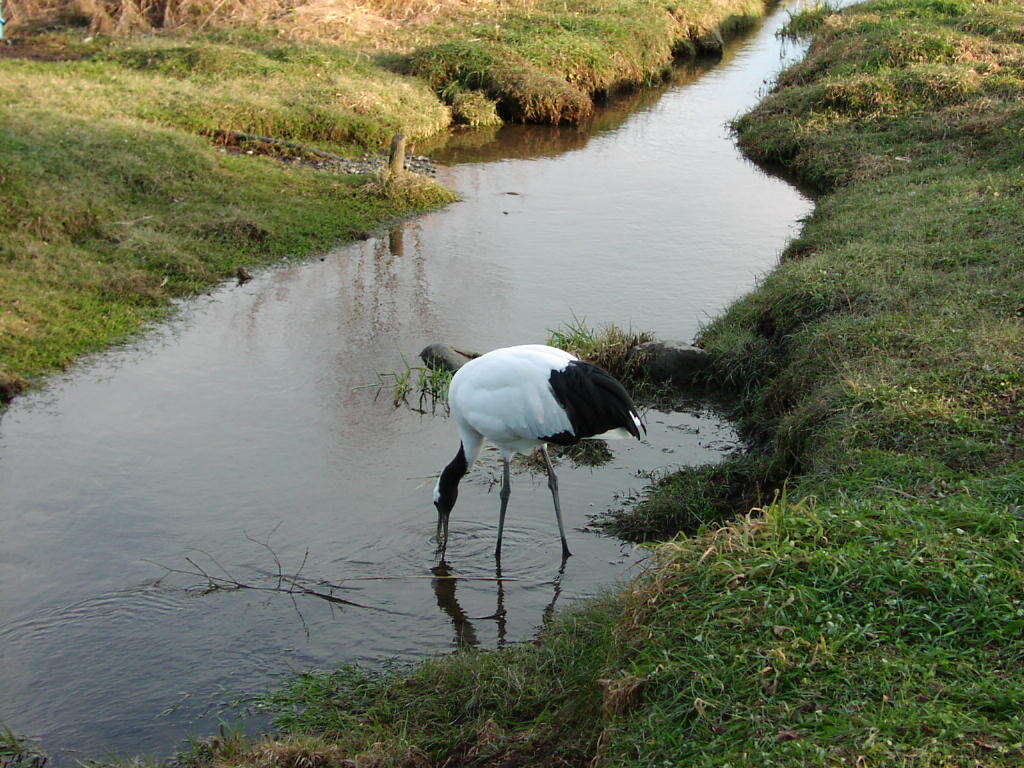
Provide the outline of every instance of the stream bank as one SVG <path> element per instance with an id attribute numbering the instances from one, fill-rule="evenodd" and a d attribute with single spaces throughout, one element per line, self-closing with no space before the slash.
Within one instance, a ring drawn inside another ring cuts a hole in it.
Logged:
<path id="1" fill-rule="evenodd" d="M 558 617 L 533 643 L 497 653 L 466 653 L 431 661 L 408 673 L 366 677 L 350 670 L 304 676 L 268 700 L 287 738 L 199 753 L 198 764 L 289 765 L 294 758 L 372 765 L 737 765 L 1018 765 L 1024 756 L 1020 629 L 1024 479 L 1024 328 L 1020 320 L 1024 194 L 1021 180 L 1021 10 L 1017 3 L 876 0 L 813 20 L 815 40 L 808 58 L 785 73 L 773 94 L 737 123 L 741 143 L 753 156 L 785 165 L 822 190 L 818 207 L 779 268 L 700 335 L 717 364 L 717 381 L 741 394 L 743 422 L 766 435 L 761 460 L 791 476 L 782 494 L 751 513 L 726 519 L 661 545 L 650 571 L 626 589 Z M 719 480 L 688 473 L 674 491 L 661 488 L 666 510 L 680 487 L 715 497 Z"/>
<path id="2" fill-rule="evenodd" d="M 801 193 L 741 157 L 724 123 L 753 105 L 766 75 L 802 51 L 773 36 L 787 11 L 777 10 L 770 23 L 728 45 L 721 59 L 682 65 L 665 82 L 611 99 L 586 127 L 509 125 L 456 134 L 434 152 L 442 182 L 460 192 L 461 201 L 310 260 L 297 259 L 182 304 L 174 319 L 121 348 L 98 356 L 14 401 L 0 420 L 0 578 L 11 587 L 0 592 L 0 720 L 17 732 L 37 736 L 59 767 L 96 755 L 165 756 L 189 736 L 203 736 L 241 715 L 229 703 L 282 684 L 297 670 L 357 663 L 377 670 L 389 659 L 410 662 L 463 647 L 500 648 L 529 641 L 552 614 L 631 574 L 646 552 L 594 532 L 587 518 L 641 492 L 651 475 L 715 460 L 735 447 L 733 428 L 708 412 L 650 412 L 648 442 L 612 442 L 599 467 L 559 463 L 560 488 L 574 556 L 561 573 L 549 492 L 525 467 L 515 478 L 500 582 L 493 558 L 495 461 L 489 453 L 462 486 L 449 549 L 452 572 L 445 578 L 431 570 L 436 514 L 430 501 L 434 477 L 453 450 L 452 424 L 375 398 L 375 371 L 397 370 L 430 340 L 446 339 L 460 349 L 541 341 L 571 317 L 612 319 L 627 328 L 657 328 L 670 338 L 688 338 L 771 267 L 811 204 Z M 269 541 L 291 573 L 306 559 L 303 576 L 347 587 L 340 595 L 383 610 L 355 609 L 313 598 L 247 591 L 203 592 L 182 575 L 170 579 L 154 562 L 180 568 L 201 548 L 239 578 L 272 586 L 273 561 L 258 541 Z M 258 732 L 266 720 L 245 721 Z"/>
<path id="3" fill-rule="evenodd" d="M 124 341 L 140 328 L 167 317 L 175 299 L 204 292 L 239 269 L 308 257 L 401 218 L 451 202 L 454 196 L 438 185 L 411 200 L 388 199 L 345 174 L 366 170 L 365 153 L 379 152 L 396 132 L 423 143 L 455 126 L 500 125 L 502 121 L 587 124 L 594 119 L 595 102 L 624 89 L 653 85 L 667 78 L 673 62 L 715 52 L 764 15 L 762 0 L 713 0 L 665 5 L 647 0 L 588 0 L 569 4 L 552 0 L 492 4 L 433 3 L 400 20 L 370 1 L 341 21 L 309 6 L 256 11 L 244 4 L 217 2 L 199 14 L 200 4 L 165 2 L 160 13 L 133 0 L 90 5 L 19 0 L 7 4 L 10 44 L 0 49 L 0 159 L 10 172 L 0 176 L 0 301 L 5 307 L 0 345 L 0 406 L 49 373 L 65 369 L 82 356 Z M 314 163 L 320 175 L 296 162 L 277 164 L 245 153 L 226 156 L 210 146 L 209 137 L 239 133 L 266 136 L 350 157 L 352 162 Z"/>

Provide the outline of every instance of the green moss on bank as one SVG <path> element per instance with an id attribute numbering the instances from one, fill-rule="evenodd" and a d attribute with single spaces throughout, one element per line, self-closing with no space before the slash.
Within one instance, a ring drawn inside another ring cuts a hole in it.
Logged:
<path id="1" fill-rule="evenodd" d="M 786 166 L 823 190 L 816 211 L 778 269 L 702 334 L 702 343 L 716 357 L 715 377 L 740 395 L 742 419 L 761 439 L 754 478 L 769 470 L 791 476 L 785 495 L 757 512 L 659 546 L 655 567 L 588 624 L 566 617 L 536 645 L 498 653 L 468 652 L 419 668 L 411 678 L 385 677 L 367 705 L 360 682 L 323 697 L 294 689 L 278 697 L 286 745 L 317 743 L 391 754 L 381 765 L 534 765 L 552 713 L 569 702 L 573 730 L 561 737 L 580 748 L 545 764 L 620 766 L 686 765 L 779 766 L 805 765 L 1014 766 L 1024 761 L 1024 550 L 1024 310 L 1024 35 L 1019 4 L 983 1 L 877 0 L 822 19 L 810 54 L 755 111 L 738 121 L 741 143 L 755 157 Z M 664 482 L 656 492 L 658 536 L 699 521 L 680 495 L 699 494 L 697 505 L 720 498 L 721 470 L 702 470 Z M 225 765 L 290 764 L 265 750 L 226 759 L 214 749 L 203 761 Z M 508 683 L 525 679 L 544 693 L 520 709 Z M 344 751 L 326 754 L 323 764 L 338 764 Z M 469 751 L 464 745 L 492 744 L 496 749 Z"/>
<path id="2" fill-rule="evenodd" d="M 736 123 L 742 147 L 757 159 L 792 170 L 825 193 L 780 267 L 703 333 L 700 342 L 715 356 L 715 379 L 739 392 L 743 424 L 762 439 L 761 474 L 792 475 L 786 498 L 757 518 L 661 549 L 662 566 L 642 591 L 632 623 L 657 629 L 630 657 L 658 681 L 641 716 L 619 724 L 622 762 L 717 758 L 735 764 L 1015 765 L 1022 760 L 1021 635 L 1024 460 L 1024 172 L 1024 39 L 1016 32 L 1024 19 L 1018 4 L 881 0 L 822 17 L 807 60 L 786 72 L 774 94 Z M 697 499 L 718 498 L 715 482 L 687 483 L 693 472 L 666 481 L 638 511 L 682 509 Z M 626 527 L 646 523 L 642 514 L 620 521 Z M 679 724 L 675 740 L 665 738 L 670 720 Z"/>

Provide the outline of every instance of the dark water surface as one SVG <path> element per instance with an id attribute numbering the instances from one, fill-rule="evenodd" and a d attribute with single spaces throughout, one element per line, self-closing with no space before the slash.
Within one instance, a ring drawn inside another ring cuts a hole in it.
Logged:
<path id="1" fill-rule="evenodd" d="M 773 36 L 787 14 L 780 8 L 756 33 L 732 46 L 721 63 L 680 70 L 672 83 L 622 98 L 604 110 L 589 129 L 520 127 L 457 136 L 433 155 L 451 165 L 440 174 L 465 197 L 445 211 L 404 223 L 388 235 L 331 252 L 325 259 L 268 270 L 240 288 L 231 284 L 182 306 L 181 316 L 127 347 L 102 355 L 14 403 L 0 423 L 0 724 L 40 738 L 60 763 L 115 753 L 167 755 L 185 735 L 209 732 L 224 704 L 238 694 L 263 690 L 294 670 L 395 658 L 411 660 L 467 642 L 489 646 L 528 639 L 556 601 L 561 607 L 629 574 L 643 552 L 582 529 L 589 516 L 644 488 L 646 472 L 715 459 L 733 438 L 731 430 L 707 414 L 651 413 L 648 443 L 613 442 L 614 460 L 597 470 L 562 464 L 561 491 L 574 554 L 559 577 L 559 544 L 547 489 L 541 478 L 524 472 L 514 479 L 504 553 L 504 584 L 432 579 L 432 476 L 452 457 L 458 441 L 451 422 L 393 407 L 362 386 L 438 339 L 476 350 L 545 340 L 546 330 L 576 316 L 655 330 L 660 336 L 686 339 L 769 269 L 811 205 L 804 195 L 740 157 L 724 124 L 752 104 L 787 58 L 800 54 Z M 305 575 L 335 582 L 360 575 L 392 578 L 351 582 L 342 596 L 386 611 L 335 607 L 316 598 L 238 591 L 197 596 L 177 588 L 189 579 L 157 580 L 162 571 L 147 560 L 183 568 L 204 549 L 232 572 L 266 586 L 275 567 L 268 552 L 246 538 L 268 536 L 286 570 L 296 571 L 308 550 Z M 469 477 L 452 519 L 451 565 L 457 575 L 492 576 L 496 507 L 494 454 Z"/>

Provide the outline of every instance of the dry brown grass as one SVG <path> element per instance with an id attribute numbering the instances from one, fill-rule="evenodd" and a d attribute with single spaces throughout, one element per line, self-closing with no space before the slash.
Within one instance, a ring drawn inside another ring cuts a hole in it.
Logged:
<path id="1" fill-rule="evenodd" d="M 414 172 L 406 171 L 396 173 L 383 169 L 369 180 L 364 187 L 367 192 L 388 200 L 398 205 L 426 206 L 443 205 L 457 200 L 455 194 L 432 179 Z"/>
<path id="2" fill-rule="evenodd" d="M 11 0 L 5 4 L 12 32 L 32 26 L 71 21 L 88 24 L 92 33 L 124 35 L 158 30 L 189 31 L 214 27 L 273 24 L 296 38 L 340 41 L 371 40 L 383 35 L 391 42 L 393 32 L 430 23 L 443 16 L 492 12 L 498 7 L 493 0 L 311 0 L 307 3 L 300 0 Z M 517 0 L 516 5 L 527 5 L 533 0 Z"/>

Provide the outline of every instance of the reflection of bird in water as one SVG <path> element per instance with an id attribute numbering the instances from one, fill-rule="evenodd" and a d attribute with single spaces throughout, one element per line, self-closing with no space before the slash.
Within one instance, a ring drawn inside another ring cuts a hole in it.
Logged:
<path id="1" fill-rule="evenodd" d="M 447 545 L 449 516 L 457 498 L 458 484 L 475 460 L 485 438 L 499 447 L 504 462 L 497 542 L 494 556 L 500 559 L 503 530 L 510 489 L 510 459 L 517 453 L 528 453 L 540 447 L 545 463 L 561 539 L 563 559 L 570 555 L 562 521 L 556 476 L 545 444 L 572 445 L 587 437 L 639 437 L 645 428 L 633 402 L 621 384 L 607 372 L 560 349 L 541 345 L 525 345 L 495 350 L 469 361 L 455 373 L 449 388 L 449 405 L 462 440 L 456 457 L 444 468 L 435 487 L 434 502 L 438 512 L 438 546 L 442 559 Z"/>
<path id="2" fill-rule="evenodd" d="M 450 617 L 455 631 L 454 643 L 459 647 L 468 646 L 477 646 L 479 642 L 472 622 L 459 603 L 456 594 L 458 579 L 452 577 L 452 572 L 448 564 L 442 560 L 438 565 L 431 569 L 436 578 L 431 580 L 438 606 L 442 611 Z M 499 580 L 499 590 L 501 584 Z"/>
<path id="3" fill-rule="evenodd" d="M 500 563 L 495 564 L 495 578 L 497 598 L 495 613 L 486 616 L 476 617 L 468 616 L 456 597 L 456 590 L 459 579 L 453 572 L 448 563 L 443 560 L 431 570 L 435 577 L 431 581 L 438 607 L 451 619 L 455 632 L 453 643 L 459 647 L 474 647 L 480 644 L 473 621 L 495 620 L 497 627 L 497 647 L 503 647 L 507 641 L 507 612 L 505 606 L 505 579 L 503 579 Z M 550 583 L 553 587 L 552 597 L 541 612 L 541 624 L 548 625 L 554 613 L 555 606 L 561 594 L 561 582 L 567 562 L 563 560 L 554 579 Z"/>

